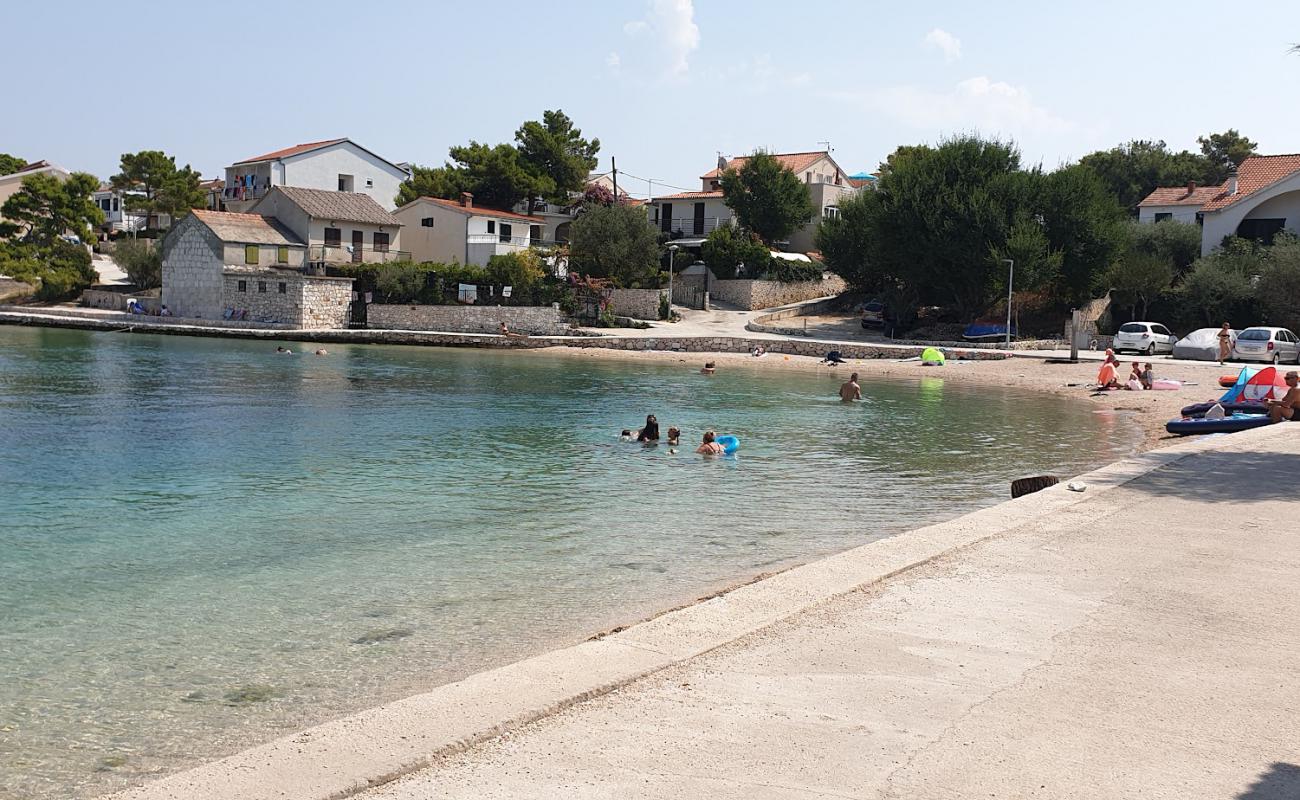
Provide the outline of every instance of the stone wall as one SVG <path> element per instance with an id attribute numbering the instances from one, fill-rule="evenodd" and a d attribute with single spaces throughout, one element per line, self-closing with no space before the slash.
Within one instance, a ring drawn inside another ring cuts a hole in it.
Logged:
<path id="1" fill-rule="evenodd" d="M 139 293 L 128 293 L 109 290 L 93 289 L 85 289 L 79 299 L 80 305 L 86 307 L 125 312 L 129 300 L 134 299 L 151 314 L 157 314 L 160 310 L 161 304 L 158 290 L 149 290 Z"/>
<path id="2" fill-rule="evenodd" d="M 667 295 L 667 288 L 663 289 L 611 289 L 610 306 L 614 314 L 644 320 L 659 320 L 660 295 Z"/>
<path id="3" fill-rule="evenodd" d="M 167 305 L 174 315 L 193 318 L 220 319 L 223 306 L 222 244 L 213 232 L 194 215 L 187 215 L 169 231 L 162 244 L 162 290 L 161 303 Z"/>
<path id="4" fill-rule="evenodd" d="M 556 303 L 550 306 L 511 306 L 399 305 L 373 304 L 367 307 L 367 327 L 374 329 L 421 330 L 453 332 L 498 334 L 501 322 L 505 322 L 513 332 L 535 335 L 571 335 L 570 325 Z"/>
<path id="5" fill-rule="evenodd" d="M 826 273 L 821 281 L 786 283 L 774 281 L 746 279 L 720 280 L 710 277 L 709 290 L 711 299 L 728 303 L 745 310 L 758 310 L 840 294 L 848 288 L 845 282 L 837 276 Z"/>
<path id="6" fill-rule="evenodd" d="M 352 289 L 352 279 L 309 275 L 290 270 L 248 267 L 226 267 L 223 273 L 223 308 L 247 313 L 246 320 L 311 329 L 329 329 L 347 327 Z"/>

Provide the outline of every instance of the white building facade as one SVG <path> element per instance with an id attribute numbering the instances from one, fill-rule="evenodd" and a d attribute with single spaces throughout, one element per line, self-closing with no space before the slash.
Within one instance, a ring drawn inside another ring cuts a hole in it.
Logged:
<path id="1" fill-rule="evenodd" d="M 221 197 L 228 211 L 248 211 L 274 187 L 281 186 L 363 194 L 368 196 L 384 209 L 393 211 L 400 184 L 411 176 L 407 167 L 392 163 L 347 138 L 303 144 L 244 160 L 227 167 Z"/>
<path id="2" fill-rule="evenodd" d="M 419 198 L 397 209 L 393 215 L 402 223 L 404 246 L 416 262 L 460 263 L 484 266 L 492 256 L 506 254 L 546 244 L 546 218 L 475 206 L 472 194 L 464 193 L 459 201 L 427 197 Z"/>

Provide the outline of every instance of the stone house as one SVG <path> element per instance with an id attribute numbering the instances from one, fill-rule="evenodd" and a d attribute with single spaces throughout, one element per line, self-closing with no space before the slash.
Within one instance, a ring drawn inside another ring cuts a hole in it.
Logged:
<path id="1" fill-rule="evenodd" d="M 226 168 L 220 199 L 231 211 L 251 211 L 254 204 L 277 186 L 295 187 L 362 194 L 368 196 L 386 210 L 393 210 L 400 184 L 411 176 L 408 166 L 391 162 L 347 138 L 340 138 L 297 145 L 239 161 Z"/>
<path id="2" fill-rule="evenodd" d="M 275 218 L 298 237 L 308 248 L 308 261 L 315 263 L 369 263 L 410 260 L 410 253 L 400 250 L 402 222 L 394 214 L 382 207 L 371 197 L 365 194 L 286 186 L 275 186 L 251 208 L 250 213 Z"/>
<path id="3" fill-rule="evenodd" d="M 161 303 L 176 317 L 210 320 L 236 319 L 304 328 L 342 328 L 347 324 L 352 292 L 352 279 L 324 276 L 307 261 L 308 247 L 302 238 L 276 218 L 252 214 L 195 209 L 171 228 L 162 244 L 162 280 Z"/>
<path id="4" fill-rule="evenodd" d="M 402 206 L 394 214 L 404 227 L 404 241 L 414 261 L 451 262 L 484 266 L 490 257 L 526 249 L 543 243 L 544 222 L 539 217 L 473 205 L 473 194 L 463 192 L 460 201 L 428 197 L 421 197 Z"/>

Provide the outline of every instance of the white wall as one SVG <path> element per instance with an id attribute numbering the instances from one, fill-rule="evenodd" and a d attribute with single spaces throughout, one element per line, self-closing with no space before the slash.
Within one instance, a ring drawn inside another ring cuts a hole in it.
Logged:
<path id="1" fill-rule="evenodd" d="M 1155 214 L 1172 213 L 1170 220 L 1185 223 L 1196 224 L 1196 216 L 1200 209 L 1200 205 L 1173 205 L 1169 206 L 1139 206 L 1139 223 L 1152 224 L 1156 221 Z"/>
<path id="2" fill-rule="evenodd" d="M 664 204 L 671 204 L 671 216 L 674 221 L 669 231 L 681 230 L 686 236 L 694 236 L 693 223 L 696 203 L 704 202 L 705 229 L 703 236 L 733 217 L 733 212 L 723 201 L 722 197 L 701 199 L 683 198 L 657 200 L 647 206 L 650 223 L 658 230 L 663 230 Z M 656 208 L 659 214 L 656 218 Z"/>
<path id="3" fill-rule="evenodd" d="M 1234 235 L 1243 219 L 1282 218 L 1286 220 L 1285 227 L 1293 232 L 1300 231 L 1300 173 L 1269 188 L 1254 193 L 1250 197 L 1224 209 L 1204 214 L 1202 236 L 1202 254 L 1206 255 L 1219 246 L 1225 236 Z"/>
<path id="4" fill-rule="evenodd" d="M 403 248 L 411 253 L 413 260 L 419 262 L 466 263 L 466 216 L 437 204 L 419 200 L 395 211 L 394 215 L 403 223 Z M 424 227 L 421 223 L 424 218 L 433 218 L 433 227 Z"/>
<path id="5" fill-rule="evenodd" d="M 406 178 L 406 173 L 348 141 L 339 144 L 282 159 L 283 172 L 276 184 L 282 185 L 338 191 L 338 175 L 345 174 L 353 176 L 353 191 L 369 195 L 386 210 L 395 210 L 395 200 L 400 185 Z"/>

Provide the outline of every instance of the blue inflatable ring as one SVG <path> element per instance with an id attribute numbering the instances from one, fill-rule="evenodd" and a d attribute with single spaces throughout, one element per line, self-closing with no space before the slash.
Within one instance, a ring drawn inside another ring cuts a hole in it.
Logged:
<path id="1" fill-rule="evenodd" d="M 732 435 L 723 435 L 715 437 L 715 442 L 723 447 L 724 454 L 729 455 L 734 454 L 740 445 L 739 439 Z"/>

